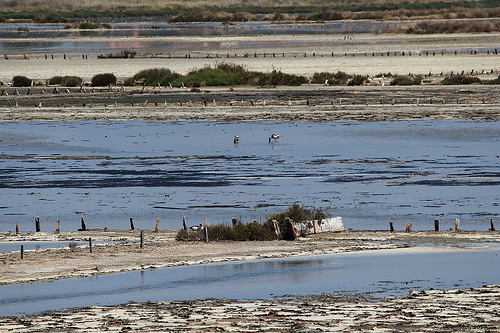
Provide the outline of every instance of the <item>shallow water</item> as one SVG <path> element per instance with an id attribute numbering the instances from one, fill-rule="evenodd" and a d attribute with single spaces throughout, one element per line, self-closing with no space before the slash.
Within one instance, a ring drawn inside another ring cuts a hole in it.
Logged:
<path id="1" fill-rule="evenodd" d="M 57 218 L 61 220 L 61 231 L 73 231 L 79 228 L 81 216 L 85 217 L 87 228 L 125 229 L 129 227 L 129 217 L 133 217 L 136 229 L 153 229 L 159 217 L 161 229 L 180 229 L 183 215 L 190 225 L 198 225 L 208 219 L 213 223 L 229 223 L 233 217 L 246 221 L 265 220 L 269 215 L 282 211 L 295 202 L 327 210 L 333 216 L 341 216 L 346 229 L 387 229 L 391 220 L 398 231 L 404 229 L 407 222 L 412 222 L 414 230 L 433 230 L 435 218 L 440 218 L 442 231 L 454 227 L 455 218 L 461 218 L 461 230 L 488 230 L 490 218 L 496 218 L 500 213 L 500 157 L 500 122 L 486 121 L 425 120 L 390 122 L 327 122 L 323 123 L 291 122 L 249 122 L 225 124 L 212 122 L 153 122 L 139 121 L 103 122 L 0 122 L 0 231 L 13 231 L 17 222 L 21 231 L 34 231 L 34 218 L 39 215 L 43 231 L 55 231 Z M 271 133 L 279 133 L 284 137 L 277 142 L 268 143 Z M 240 135 L 240 144 L 233 144 L 233 135 Z"/>
<path id="2" fill-rule="evenodd" d="M 405 295 L 411 290 L 466 288 L 498 283 L 499 247 L 479 250 L 437 250 L 421 252 L 391 251 L 371 251 L 360 253 L 348 253 L 295 258 L 264 260 L 179 267 L 106 275 L 89 278 L 60 280 L 54 282 L 0 286 L 0 315 L 13 315 L 80 306 L 121 304 L 130 301 L 185 300 L 208 298 L 226 298 L 239 300 L 266 299 L 287 294 L 298 295 L 345 292 L 368 293 L 375 297 Z"/>

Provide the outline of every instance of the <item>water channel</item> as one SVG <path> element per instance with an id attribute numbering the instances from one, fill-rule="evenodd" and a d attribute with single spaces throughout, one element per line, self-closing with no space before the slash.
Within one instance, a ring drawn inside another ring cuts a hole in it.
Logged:
<path id="1" fill-rule="evenodd" d="M 467 288 L 479 287 L 485 284 L 499 283 L 498 274 L 500 248 L 442 249 L 385 250 L 280 259 L 265 259 L 243 262 L 221 263 L 198 265 L 105 275 L 90 278 L 59 280 L 54 282 L 0 286 L 0 315 L 16 315 L 80 306 L 121 304 L 130 301 L 187 300 L 209 298 L 224 298 L 240 300 L 267 299 L 275 296 L 332 293 L 363 293 L 369 297 L 382 298 L 388 296 L 405 295 L 411 290 Z"/>

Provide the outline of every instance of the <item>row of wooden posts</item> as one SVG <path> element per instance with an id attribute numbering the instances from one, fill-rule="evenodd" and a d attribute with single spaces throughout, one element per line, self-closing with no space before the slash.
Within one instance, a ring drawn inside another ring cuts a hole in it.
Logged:
<path id="1" fill-rule="evenodd" d="M 169 59 L 174 58 L 196 59 L 197 58 L 247 58 L 252 57 L 256 58 L 261 57 L 265 58 L 288 57 L 296 58 L 297 57 L 338 57 L 373 56 L 420 56 L 424 55 L 426 56 L 433 55 L 431 56 L 450 54 L 458 55 L 464 53 L 469 53 L 469 51 L 442 51 L 424 51 L 420 52 L 404 51 L 378 51 L 366 52 L 320 53 L 314 52 L 306 53 L 290 53 L 280 52 L 258 53 L 254 52 L 253 54 L 249 53 L 238 54 L 236 53 L 232 54 L 228 53 L 223 54 L 215 53 L 216 54 L 204 53 L 192 54 L 190 53 L 179 55 L 168 54 L 167 56 L 163 55 L 155 55 L 150 57 L 159 58 L 169 57 Z M 51 54 L 44 54 L 44 59 L 70 59 L 72 58 L 63 52 L 62 56 Z M 470 55 L 485 54 L 498 55 L 498 49 L 488 50 L 482 52 L 477 50 L 471 50 Z M 81 58 L 84 60 L 88 59 L 88 54 L 81 54 Z M 4 59 L 7 60 L 11 57 L 4 53 Z M 23 59 L 29 59 L 28 55 L 23 55 Z M 101 55 L 96 58 L 108 58 Z"/>
<path id="2" fill-rule="evenodd" d="M 434 222 L 434 231 L 438 232 L 440 230 L 439 223 L 440 223 L 439 219 L 435 219 Z M 454 231 L 456 232 L 460 231 L 459 227 L 460 221 L 460 219 L 456 218 L 455 221 L 455 227 Z M 490 218 L 490 227 L 489 231 L 495 231 L 494 223 L 493 218 Z M 411 232 L 412 224 L 411 222 L 408 222 L 406 226 L 406 232 Z M 394 225 L 392 221 L 390 221 L 390 232 L 395 232 L 395 230 Z"/>
<path id="3" fill-rule="evenodd" d="M 35 221 L 35 228 L 36 232 L 40 232 L 41 230 L 40 218 L 36 216 Z M 86 231 L 87 229 L 84 218 L 82 215 L 81 220 L 81 228 L 78 229 L 78 231 Z M 436 218 L 434 221 L 434 231 L 439 231 L 440 229 L 439 225 L 440 223 L 439 219 Z M 490 218 L 490 227 L 489 231 L 496 231 L 494 224 L 493 218 Z M 459 231 L 460 219 L 456 218 L 455 221 L 455 231 Z M 133 221 L 133 217 L 130 217 L 130 230 L 135 230 L 134 222 Z M 408 222 L 406 226 L 406 232 L 411 232 L 412 224 L 411 222 Z M 60 233 L 60 221 L 58 218 L 55 233 Z M 158 232 L 160 220 L 157 218 L 155 227 L 154 232 Z M 188 231 L 188 229 L 185 217 L 183 217 L 183 229 Z M 390 231 L 395 233 L 394 223 L 390 220 Z M 206 219 L 204 229 L 207 230 L 209 226 L 209 219 Z M 20 233 L 19 232 L 19 224 L 16 224 L 16 234 Z M 235 223 L 233 218 L 233 225 Z M 103 229 L 107 231 L 107 228 Z"/>
<path id="4" fill-rule="evenodd" d="M 371 104 L 366 99 L 364 103 L 355 99 L 346 99 L 340 98 L 336 100 L 330 100 L 328 105 L 336 106 L 359 105 L 416 105 L 418 106 L 426 104 L 430 105 L 435 104 L 449 104 L 453 103 L 444 99 L 429 98 L 429 101 L 416 98 L 406 99 L 406 101 L 386 100 L 380 100 Z M 283 107 L 288 106 L 288 107 L 304 105 L 309 106 L 315 106 L 326 105 L 319 103 L 314 103 L 310 100 L 300 101 L 294 101 L 290 100 L 286 103 L 270 103 L 265 100 L 257 102 L 252 100 L 246 101 L 242 100 L 237 102 L 233 101 L 218 104 L 214 99 L 212 103 L 204 99 L 202 106 L 209 107 L 209 106 L 220 107 L 227 106 L 232 107 L 269 106 Z M 151 103 L 147 100 L 144 102 L 138 103 L 130 102 L 130 107 L 148 107 L 148 105 L 156 107 L 167 107 L 169 106 L 166 101 L 163 103 Z M 486 101 L 484 98 L 480 101 L 473 103 L 457 98 L 456 99 L 456 104 L 495 104 L 497 101 Z M 196 105 L 191 101 L 187 102 L 179 101 L 177 105 L 181 107 L 195 107 Z M 92 102 L 88 103 L 83 102 L 81 107 L 93 108 L 95 106 Z M 9 100 L 7 103 L 8 107 L 19 107 L 17 100 L 13 103 Z M 113 104 L 103 104 L 102 106 L 106 108 L 111 107 L 118 108 L 119 106 L 117 102 Z M 39 108 L 46 107 L 40 102 L 33 107 Z M 65 102 L 63 105 L 49 106 L 50 107 L 68 107 Z M 174 105 L 173 101 L 170 105 Z"/>
<path id="5" fill-rule="evenodd" d="M 41 232 L 41 225 L 40 218 L 36 216 L 35 221 L 35 232 Z M 86 231 L 87 229 L 84 217 L 82 215 L 81 220 L 81 228 L 78 229 L 78 231 Z M 60 219 L 58 219 L 55 231 L 55 233 L 60 233 L 60 229 L 61 225 Z M 154 232 L 159 232 L 159 225 L 160 221 L 159 218 L 157 218 Z M 130 217 L 130 230 L 135 230 L 134 222 L 133 221 L 133 217 Z M 19 234 L 20 230 L 19 228 L 19 224 L 17 222 L 16 227 L 16 234 Z M 107 227 L 103 230 L 107 231 Z"/>

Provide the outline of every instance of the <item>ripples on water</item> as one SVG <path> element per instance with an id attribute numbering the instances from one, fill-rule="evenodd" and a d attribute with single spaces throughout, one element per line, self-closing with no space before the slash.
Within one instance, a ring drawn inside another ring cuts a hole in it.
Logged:
<path id="1" fill-rule="evenodd" d="M 269 215 L 283 210 L 294 202 L 327 209 L 334 216 L 342 216 L 347 229 L 386 229 L 392 220 L 397 229 L 404 229 L 406 222 L 411 221 L 415 230 L 432 230 L 434 218 L 439 218 L 443 229 L 454 227 L 454 218 L 460 218 L 462 230 L 488 230 L 490 217 L 499 216 L 500 148 L 500 127 L 498 122 L 444 121 L 380 122 L 376 123 L 344 122 L 327 123 L 253 122 L 224 124 L 211 122 L 0 122 L 0 231 L 13 230 L 18 222 L 22 231 L 33 231 L 35 216 L 40 216 L 43 231 L 54 231 L 57 218 L 61 220 L 62 230 L 77 230 L 81 216 L 85 216 L 87 228 L 127 228 L 131 215 L 137 228 L 153 229 L 158 216 L 161 228 L 170 229 L 180 228 L 183 215 L 193 226 L 209 218 L 211 223 L 228 222 L 234 217 L 247 221 L 264 220 Z M 280 133 L 284 138 L 276 143 L 268 143 L 268 137 L 273 133 Z M 240 144 L 233 144 L 233 135 L 240 135 Z"/>

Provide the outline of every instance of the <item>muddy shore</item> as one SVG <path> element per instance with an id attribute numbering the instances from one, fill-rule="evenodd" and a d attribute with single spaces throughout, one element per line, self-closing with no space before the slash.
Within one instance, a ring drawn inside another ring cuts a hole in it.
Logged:
<path id="1" fill-rule="evenodd" d="M 455 119 L 488 120 L 500 118 L 500 86 L 447 86 L 386 87 L 378 86 L 348 87 L 302 86 L 303 87 L 253 88 L 242 87 L 228 88 L 205 88 L 193 91 L 189 89 L 160 89 L 152 87 L 141 89 L 134 88 L 120 91 L 118 87 L 110 89 L 97 89 L 81 92 L 77 89 L 57 94 L 42 92 L 43 88 L 32 88 L 28 94 L 28 88 L 19 88 L 16 95 L 15 88 L 7 88 L 8 95 L 0 96 L 0 121 L 77 120 L 160 120 L 183 121 L 188 120 L 237 121 L 262 120 L 303 121 L 374 121 L 420 119 Z"/>
<path id="2" fill-rule="evenodd" d="M 368 294 L 344 292 L 316 295 L 286 295 L 267 300 L 240 302 L 224 299 L 205 299 L 190 301 L 160 301 L 139 303 L 135 302 L 112 306 L 93 306 L 47 312 L 19 317 L 0 317 L 0 331 L 33 332 L 71 331 L 76 332 L 126 331 L 182 331 L 203 332 L 226 331 L 249 332 L 308 332 L 312 331 L 363 332 L 367 330 L 429 332 L 474 332 L 495 331 L 500 324 L 500 286 L 492 285 L 478 288 L 446 290 L 411 291 L 407 296 L 375 299 Z M 81 277 L 118 272 L 217 262 L 372 250 L 397 249 L 408 251 L 419 246 L 462 249 L 471 246 L 487 246 L 500 241 L 499 232 L 422 232 L 350 231 L 312 235 L 295 241 L 241 242 L 175 242 L 176 231 L 164 230 L 158 232 L 146 231 L 144 248 L 139 248 L 139 231 L 121 230 L 89 230 L 82 232 L 0 234 L 0 242 L 55 241 L 84 241 L 91 237 L 94 241 L 119 242 L 111 244 L 94 246 L 91 254 L 87 245 L 77 247 L 26 251 L 25 258 L 21 261 L 19 251 L 0 254 L 0 275 L 2 284 L 48 281 L 62 278 Z"/>

